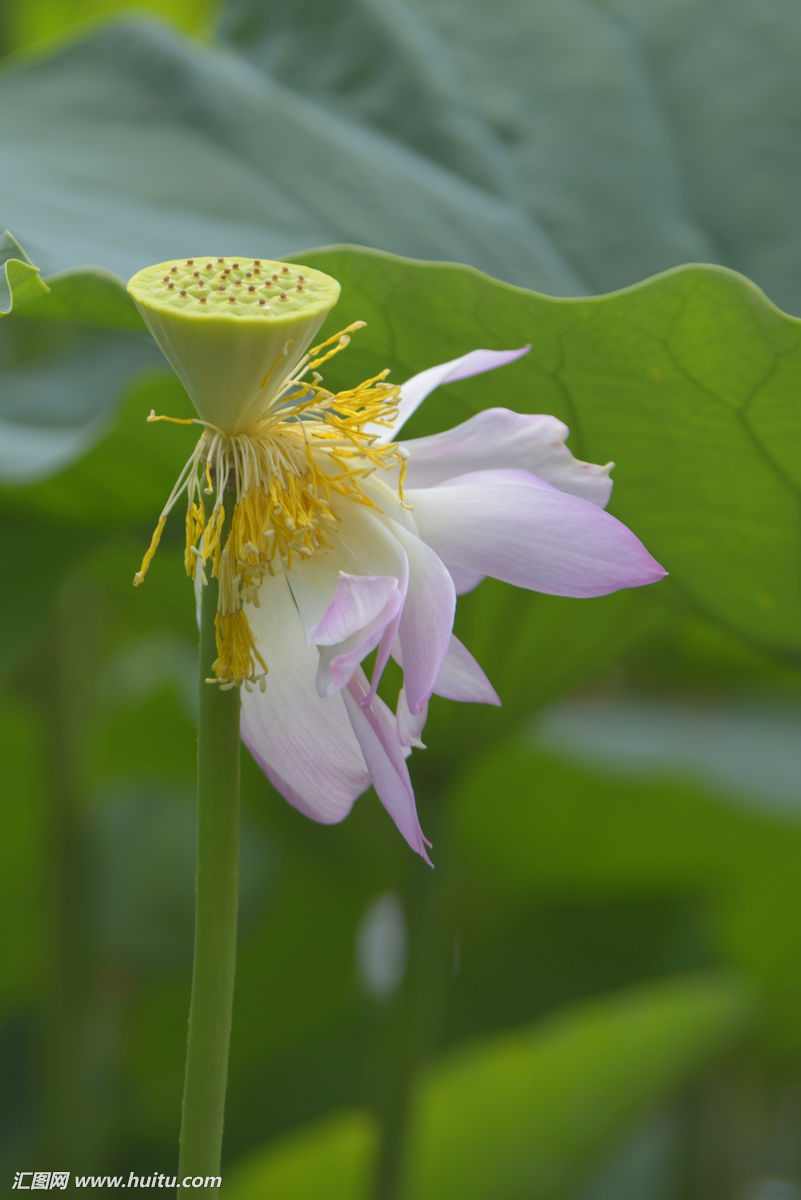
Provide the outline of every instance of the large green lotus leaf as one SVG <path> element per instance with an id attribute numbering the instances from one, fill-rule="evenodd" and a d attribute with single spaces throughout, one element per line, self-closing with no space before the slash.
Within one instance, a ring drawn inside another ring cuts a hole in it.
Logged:
<path id="1" fill-rule="evenodd" d="M 744 0 L 650 0 L 606 0 L 594 4 L 584 0 L 501 0 L 489 10 L 482 0 L 303 0 L 290 6 L 261 4 L 258 0 L 226 0 L 220 30 L 244 54 L 290 88 L 384 132 L 497 193 L 542 225 L 589 291 L 607 291 L 686 260 L 716 261 L 745 272 L 791 312 L 801 309 L 800 155 L 794 115 L 801 101 L 797 61 L 801 9 L 778 0 L 756 6 Z"/>
<path id="2" fill-rule="evenodd" d="M 324 108 L 330 107 L 384 133 L 492 193 L 510 199 L 514 191 L 508 152 L 472 105 L 470 83 L 455 72 L 448 47 L 441 43 L 427 19 L 399 0 L 342 0 L 334 5 L 322 0 L 296 0 L 291 6 L 258 4 L 250 0 L 227 0 L 220 15 L 219 32 L 237 51 L 273 78 Z M 308 61 L 314 61 L 314 71 L 308 70 Z"/>
<path id="3" fill-rule="evenodd" d="M 45 273 L 91 264 L 128 276 L 147 263 L 202 253 L 279 257 L 302 246 L 354 239 L 403 253 L 471 262 L 500 276 L 558 292 L 580 289 L 580 283 L 536 224 L 513 206 L 382 135 L 369 131 L 266 77 L 229 52 L 201 46 L 152 20 L 128 20 L 105 27 L 46 58 L 7 65 L 0 76 L 0 144 L 4 145 L 0 213 Z"/>
<path id="4" fill-rule="evenodd" d="M 797 654 L 801 646 L 801 572 L 797 571 L 800 466 L 801 323 L 778 311 L 749 281 L 720 268 L 684 267 L 615 294 L 589 299 L 553 300 L 485 279 L 469 269 L 433 264 L 414 264 L 364 251 L 336 249 L 305 254 L 305 260 L 335 275 L 344 285 L 337 318 L 344 324 L 360 316 L 369 322 L 358 367 L 365 373 L 387 364 L 396 379 L 477 346 L 510 347 L 531 342 L 531 353 L 510 367 L 437 391 L 409 424 L 409 433 L 425 434 L 448 427 L 496 403 L 523 411 L 556 413 L 570 425 L 573 451 L 591 462 L 617 462 L 611 510 L 635 529 L 672 576 L 659 587 L 667 599 L 688 600 L 737 631 L 774 648 Z M 336 386 L 354 371 L 355 348 L 330 363 L 327 378 Z"/>
<path id="5" fill-rule="evenodd" d="M 152 364 L 159 356 L 152 342 L 143 335 L 132 336 L 71 322 L 49 324 L 11 316 L 0 327 L 0 376 L 3 385 L 0 400 L 0 479 L 6 486 L 19 487 L 52 476 L 87 452 L 114 424 L 115 408 L 127 381 L 138 371 Z"/>
<path id="6" fill-rule="evenodd" d="M 370 323 L 347 351 L 327 364 L 327 382 L 344 387 L 388 365 L 397 379 L 481 345 L 499 348 L 531 343 L 531 353 L 514 365 L 436 392 L 409 424 L 411 434 L 447 428 L 482 408 L 500 404 L 522 411 L 553 412 L 569 423 L 573 452 L 593 462 L 617 461 L 612 510 L 635 529 L 672 575 L 658 590 L 666 600 L 691 604 L 765 646 L 797 655 L 801 644 L 801 573 L 790 567 L 798 558 L 799 452 L 798 394 L 801 381 L 801 325 L 772 306 L 751 283 L 721 268 L 683 267 L 618 293 L 590 299 L 556 300 L 501 284 L 465 267 L 420 263 L 351 247 L 305 253 L 302 259 L 337 276 L 344 288 L 334 321 L 339 326 L 361 317 Z M 93 454 L 95 476 L 117 493 L 125 476 L 148 477 L 125 438 L 117 437 Z M 141 427 L 153 454 L 162 455 L 172 430 Z M 17 501 L 37 505 L 36 489 L 19 489 Z M 53 480 L 54 503 L 63 500 L 59 478 Z M 153 406 L 175 415 L 175 408 L 160 399 Z M 141 396 L 143 414 L 149 409 L 147 394 Z M 186 456 L 175 455 L 175 474 Z"/>
<path id="7" fill-rule="evenodd" d="M 411 1122 L 409 1169 L 405 1200 L 530 1200 L 555 1200 L 566 1195 L 642 1115 L 668 1096 L 742 1032 L 751 1006 L 738 982 L 712 975 L 670 982 L 583 1004 L 546 1022 L 473 1043 L 431 1066 L 422 1080 Z M 233 1200 L 248 1200 L 255 1195 L 291 1195 L 299 1200 L 319 1196 L 320 1180 L 325 1179 L 326 1197 L 359 1200 L 365 1195 L 375 1138 L 369 1121 L 355 1112 L 328 1118 L 277 1143 L 227 1173 L 226 1188 Z"/>

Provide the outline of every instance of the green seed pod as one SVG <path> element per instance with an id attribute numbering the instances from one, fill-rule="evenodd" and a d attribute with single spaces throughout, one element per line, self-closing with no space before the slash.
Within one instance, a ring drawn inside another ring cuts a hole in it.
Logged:
<path id="1" fill-rule="evenodd" d="M 127 287 L 150 331 L 188 392 L 201 419 L 229 434 L 242 432 L 267 410 L 299 363 L 340 294 L 339 284 L 332 278 L 312 268 L 282 262 L 241 258 L 173 260 L 140 270 L 130 280 Z"/>

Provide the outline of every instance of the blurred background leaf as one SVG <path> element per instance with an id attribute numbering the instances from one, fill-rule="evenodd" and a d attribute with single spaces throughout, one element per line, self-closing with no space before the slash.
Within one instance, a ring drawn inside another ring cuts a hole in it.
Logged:
<path id="1" fill-rule="evenodd" d="M 565 1011 L 557 1020 L 476 1043 L 468 1050 L 452 1054 L 421 1083 L 410 1143 L 410 1194 L 423 1200 L 483 1200 L 489 1193 L 519 1200 L 532 1196 L 556 1200 L 588 1172 L 620 1130 L 727 1047 L 744 1028 L 749 1008 L 746 996 L 730 980 L 711 978 L 677 982 Z M 287 1193 L 300 1198 L 318 1196 L 321 1178 L 330 1197 L 358 1200 L 365 1196 L 374 1139 L 367 1119 L 355 1113 L 333 1117 L 286 1139 L 233 1170 L 226 1186 L 234 1198 Z"/>

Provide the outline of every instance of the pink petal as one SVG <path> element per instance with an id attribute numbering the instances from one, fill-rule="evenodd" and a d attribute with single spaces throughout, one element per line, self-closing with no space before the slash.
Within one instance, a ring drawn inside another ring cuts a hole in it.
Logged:
<path id="1" fill-rule="evenodd" d="M 475 589 L 486 577 L 484 573 L 469 570 L 452 564 L 448 564 L 448 569 L 453 580 L 457 596 L 464 595 Z"/>
<path id="2" fill-rule="evenodd" d="M 409 584 L 398 628 L 398 638 L 403 659 L 404 686 L 410 710 L 414 714 L 419 713 L 431 694 L 449 647 L 455 612 L 456 596 L 453 581 L 442 561 L 424 542 L 392 520 L 391 528 L 406 552 L 409 563 Z"/>
<path id="3" fill-rule="evenodd" d="M 438 695 L 454 701 L 482 703 L 499 706 L 501 702 L 495 690 L 481 667 L 467 649 L 456 637 L 452 635 L 450 645 L 434 687 L 434 692 Z"/>
<path id="4" fill-rule="evenodd" d="M 404 750 L 399 741 L 393 715 L 384 703 L 376 696 L 368 700 L 367 679 L 358 671 L 342 694 L 351 723 L 369 770 L 372 782 L 381 802 L 411 848 L 421 855 L 428 866 L 432 865 L 427 852 L 428 843 L 423 834 L 417 814 L 413 791 L 405 760 Z"/>
<path id="5" fill-rule="evenodd" d="M 404 487 L 411 489 L 434 486 L 450 478 L 481 470 L 522 468 L 562 490 L 604 507 L 608 502 L 612 486 L 609 476 L 611 465 L 599 466 L 576 460 L 564 443 L 569 431 L 563 423 L 553 416 L 522 414 L 505 409 L 495 408 L 482 411 L 462 424 L 442 433 L 401 443 L 408 454 Z"/>
<path id="6" fill-rule="evenodd" d="M 595 505 L 553 487 L 522 470 L 496 470 L 473 473 L 450 480 L 438 487 L 409 491 L 406 497 L 422 537 L 447 564 L 479 571 L 515 585 L 551 594 L 585 597 L 603 595 L 621 588 L 645 585 L 663 577 L 665 572 L 626 526 Z"/>
<path id="7" fill-rule="evenodd" d="M 348 814 L 356 797 L 370 785 L 369 773 L 340 694 L 322 700 L 314 687 L 318 663 L 317 648 L 308 646 L 285 576 L 267 577 L 260 590 L 260 607 L 247 606 L 247 616 L 262 655 L 269 669 L 264 692 L 242 690 L 242 737 L 256 760 L 284 797 L 307 816 L 325 823 L 338 822 Z"/>
<path id="8" fill-rule="evenodd" d="M 393 423 L 391 428 L 380 426 L 366 427 L 377 436 L 379 442 L 394 440 L 395 435 L 427 396 L 439 386 L 485 372 L 510 363 L 526 354 L 531 349 L 528 345 L 520 349 L 501 351 L 477 349 L 450 361 L 430 367 L 410 378 L 402 385 L 397 419 Z"/>

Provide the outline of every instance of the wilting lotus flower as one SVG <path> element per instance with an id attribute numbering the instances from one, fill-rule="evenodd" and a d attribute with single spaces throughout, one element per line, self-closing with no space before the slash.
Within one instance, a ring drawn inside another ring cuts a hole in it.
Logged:
<path id="1" fill-rule="evenodd" d="M 576 461 L 564 444 L 568 429 L 556 418 L 489 408 L 448 432 L 404 442 L 394 440 L 406 420 L 435 387 L 500 367 L 529 350 L 478 350 L 421 372 L 399 387 L 386 383 L 386 371 L 348 391 L 332 394 L 323 387 L 315 368 L 345 345 L 355 326 L 304 354 L 340 290 L 334 280 L 309 268 L 257 260 L 199 259 L 161 264 L 136 274 L 128 286 L 146 321 L 190 393 L 205 429 L 170 497 L 136 581 L 142 580 L 172 504 L 187 489 L 187 570 L 202 585 L 209 569 L 219 580 L 215 682 L 242 688 L 242 736 L 271 782 L 300 812 L 325 823 L 339 822 L 371 783 L 408 844 L 428 861 L 406 760 L 419 741 L 430 695 L 495 704 L 500 701 L 480 666 L 452 633 L 456 597 L 488 575 L 518 586 L 555 595 L 590 597 L 657 581 L 665 572 L 628 528 L 603 510 L 611 491 L 609 468 Z M 394 713 L 375 692 L 390 655 L 403 667 L 403 687 Z M 369 680 L 361 664 L 374 651 L 375 659 Z"/>

